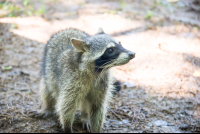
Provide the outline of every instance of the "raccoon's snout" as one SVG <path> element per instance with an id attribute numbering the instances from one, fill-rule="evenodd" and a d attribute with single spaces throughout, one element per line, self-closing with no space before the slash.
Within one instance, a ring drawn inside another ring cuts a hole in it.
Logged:
<path id="1" fill-rule="evenodd" d="M 135 53 L 133 52 L 129 52 L 131 53 L 128 53 L 130 59 L 131 59 L 135 58 Z"/>

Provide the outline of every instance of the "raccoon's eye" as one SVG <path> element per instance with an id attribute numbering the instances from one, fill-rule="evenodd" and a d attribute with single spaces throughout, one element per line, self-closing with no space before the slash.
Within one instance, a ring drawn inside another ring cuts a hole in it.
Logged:
<path id="1" fill-rule="evenodd" d="M 114 50 L 113 48 L 110 48 L 106 50 L 106 54 L 107 53 L 111 54 Z"/>

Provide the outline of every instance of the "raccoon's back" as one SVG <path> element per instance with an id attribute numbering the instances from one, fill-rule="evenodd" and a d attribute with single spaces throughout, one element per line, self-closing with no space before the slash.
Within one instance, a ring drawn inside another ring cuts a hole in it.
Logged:
<path id="1" fill-rule="evenodd" d="M 72 47 L 71 42 L 70 43 L 71 38 L 83 39 L 89 36 L 88 34 L 79 30 L 70 28 L 70 29 L 63 30 L 53 35 L 48 42 L 45 47 L 43 56 L 43 60 L 41 73 L 44 77 L 49 71 L 52 72 L 59 73 L 57 69 L 58 62 L 58 58 L 62 52 L 68 50 L 69 48 L 72 52 L 74 48 Z"/>

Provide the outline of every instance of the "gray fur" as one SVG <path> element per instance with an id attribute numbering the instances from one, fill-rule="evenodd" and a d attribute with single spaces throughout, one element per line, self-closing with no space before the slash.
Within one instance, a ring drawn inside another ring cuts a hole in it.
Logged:
<path id="1" fill-rule="evenodd" d="M 94 61 L 99 58 L 105 51 L 108 47 L 113 45 L 112 42 L 118 42 L 106 34 L 102 33 L 102 28 L 98 31 L 102 34 L 97 34 L 93 36 L 90 36 L 84 32 L 74 29 L 68 29 L 59 32 L 51 37 L 45 48 L 43 59 L 42 74 L 40 85 L 40 93 L 43 104 L 43 109 L 46 114 L 49 114 L 55 112 L 58 116 L 61 124 L 65 132 L 72 132 L 72 126 L 74 118 L 75 112 L 80 104 L 81 106 L 81 115 L 83 123 L 87 123 L 91 125 L 90 126 L 91 132 L 100 132 L 103 124 L 104 118 L 106 114 L 108 104 L 111 97 L 111 92 L 113 88 L 113 83 L 112 76 L 110 73 L 110 67 L 127 63 L 131 59 L 127 59 L 127 54 L 122 54 L 113 64 L 109 64 L 106 69 L 99 73 L 95 73 L 94 69 L 95 67 Z"/>

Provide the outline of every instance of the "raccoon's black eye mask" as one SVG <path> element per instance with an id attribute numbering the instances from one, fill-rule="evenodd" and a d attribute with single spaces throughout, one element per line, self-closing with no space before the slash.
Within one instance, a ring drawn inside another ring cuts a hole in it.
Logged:
<path id="1" fill-rule="evenodd" d="M 95 61 L 95 72 L 101 72 L 105 66 L 114 62 L 114 60 L 118 58 L 120 54 L 120 53 L 125 52 L 127 52 L 127 50 L 122 47 L 121 42 L 118 43 L 120 44 L 113 42 L 115 45 L 115 47 L 112 47 L 105 50 L 104 54 Z"/>
<path id="2" fill-rule="evenodd" d="M 113 47 L 109 48 L 105 51 L 103 55 L 95 61 L 95 71 L 100 72 L 98 71 L 102 71 L 105 66 L 112 63 L 115 59 L 117 59 L 120 53 L 118 49 L 116 47 Z"/>

